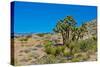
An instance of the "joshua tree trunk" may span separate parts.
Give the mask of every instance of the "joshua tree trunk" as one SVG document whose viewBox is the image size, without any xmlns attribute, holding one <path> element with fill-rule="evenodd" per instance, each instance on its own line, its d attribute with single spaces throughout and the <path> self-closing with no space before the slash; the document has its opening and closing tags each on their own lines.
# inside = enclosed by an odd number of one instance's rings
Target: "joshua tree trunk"
<svg viewBox="0 0 100 67">
<path fill-rule="evenodd" d="M 68 33 L 64 32 L 62 34 L 63 41 L 63 45 L 64 45 L 68 46 L 69 42 L 68 43 L 69 39 L 69 33 L 67 32 Z"/>
</svg>

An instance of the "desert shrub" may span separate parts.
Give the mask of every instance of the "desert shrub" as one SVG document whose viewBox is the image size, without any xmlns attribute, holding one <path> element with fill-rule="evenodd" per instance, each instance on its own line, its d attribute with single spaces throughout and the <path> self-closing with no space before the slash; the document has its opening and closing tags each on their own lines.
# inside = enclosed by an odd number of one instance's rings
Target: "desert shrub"
<svg viewBox="0 0 100 67">
<path fill-rule="evenodd" d="M 70 52 L 66 50 L 63 51 L 63 56 L 70 56 Z"/>
<path fill-rule="evenodd" d="M 64 51 L 66 47 L 67 46 L 59 46 L 61 47 L 61 51 Z"/>
<path fill-rule="evenodd" d="M 80 40 L 80 49 L 82 52 L 86 52 L 89 48 L 90 47 L 89 42 L 90 41 L 87 42 L 86 40 L 82 40 L 81 42 Z"/>
<path fill-rule="evenodd" d="M 74 41 L 72 42 L 71 42 L 69 47 L 72 55 L 73 54 L 80 52 L 80 43 L 78 41 Z"/>
<path fill-rule="evenodd" d="M 95 45 L 90 46 L 87 52 L 89 54 L 95 54 L 93 53 L 97 52 L 97 45 L 93 44 Z"/>
<path fill-rule="evenodd" d="M 52 55 L 56 55 L 56 48 L 52 47 L 51 48 L 51 53 Z"/>
<path fill-rule="evenodd" d="M 95 44 L 91 44 L 88 50 L 89 52 L 89 50 L 93 52 L 97 52 L 97 45 Z"/>
<path fill-rule="evenodd" d="M 95 53 L 97 50 L 97 41 L 92 39 L 93 38 L 88 38 L 90 39 L 76 41 L 72 41 L 69 45 L 70 46 L 68 46 L 72 54 L 74 54 L 80 52 L 86 52 L 90 50 L 94 51 Z"/>
<path fill-rule="evenodd" d="M 56 54 L 60 54 L 63 53 L 64 49 L 65 51 L 65 46 L 57 46 L 56 49 Z"/>
<path fill-rule="evenodd" d="M 62 47 L 57 46 L 56 49 L 56 54 L 60 54 L 62 49 L 60 48 Z"/>
<path fill-rule="evenodd" d="M 52 41 L 46 40 L 46 42 L 44 46 L 45 48 L 51 46 L 52 46 L 53 42 L 52 44 Z"/>
<path fill-rule="evenodd" d="M 93 40 L 95 41 L 92 41 L 90 45 L 89 50 L 94 50 L 92 51 L 97 52 L 97 41 Z"/>
<path fill-rule="evenodd" d="M 45 45 L 45 51 L 47 54 L 58 55 L 62 54 L 65 48 L 65 46 L 53 46 L 51 41 L 50 43 L 49 41 L 49 43 Z"/>
<path fill-rule="evenodd" d="M 48 54 L 56 55 L 56 48 L 52 46 L 49 46 L 45 48 L 45 52 Z"/>
<path fill-rule="evenodd" d="M 44 45 L 45 49 L 45 52 L 48 54 L 56 55 L 56 47 L 52 46 L 52 42 L 50 41 L 48 41 L 48 43 Z"/>
<path fill-rule="evenodd" d="M 74 58 L 70 61 L 75 62 L 79 62 L 81 60 L 78 58 Z"/>
<path fill-rule="evenodd" d="M 19 41 L 21 41 L 22 47 L 25 46 L 22 44 L 27 43 L 28 39 L 26 38 L 20 38 Z"/>
<path fill-rule="evenodd" d="M 93 51 L 94 49 L 94 52 L 97 52 L 97 45 L 95 43 L 92 48 Z"/>
<path fill-rule="evenodd" d="M 45 50 L 45 51 L 47 54 L 58 55 L 62 54 L 65 48 L 65 46 L 53 46 L 52 43 L 53 45 L 52 41 L 48 41 L 48 42 L 45 46 L 44 44 Z"/>
<path fill-rule="evenodd" d="M 80 52 L 80 50 L 78 46 L 75 46 L 72 51 L 72 55 L 73 54 Z"/>
<path fill-rule="evenodd" d="M 93 50 L 95 53 L 97 50 L 97 41 L 91 39 L 88 39 L 80 41 L 80 47 L 81 51 L 86 52 L 84 51 Z"/>
<path fill-rule="evenodd" d="M 55 63 L 56 61 L 56 57 L 53 55 L 49 55 L 47 59 L 47 63 Z"/>
</svg>

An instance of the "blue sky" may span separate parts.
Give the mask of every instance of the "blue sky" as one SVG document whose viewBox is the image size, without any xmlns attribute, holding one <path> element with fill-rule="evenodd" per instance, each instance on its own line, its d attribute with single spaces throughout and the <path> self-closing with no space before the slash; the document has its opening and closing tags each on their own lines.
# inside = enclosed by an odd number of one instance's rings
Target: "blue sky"
<svg viewBox="0 0 100 67">
<path fill-rule="evenodd" d="M 58 20 L 59 21 L 60 19 L 64 19 L 64 18 L 69 15 L 74 17 L 74 18 L 77 22 L 77 24 L 78 26 L 82 24 L 84 22 L 86 22 L 94 19 L 97 18 L 97 10 L 96 6 L 86 6 L 74 5 L 56 4 L 51 4 L 41 3 L 21 2 L 14 2 L 14 32 L 17 33 L 41 33 L 52 32 L 52 30 L 55 26 Z"/>
</svg>

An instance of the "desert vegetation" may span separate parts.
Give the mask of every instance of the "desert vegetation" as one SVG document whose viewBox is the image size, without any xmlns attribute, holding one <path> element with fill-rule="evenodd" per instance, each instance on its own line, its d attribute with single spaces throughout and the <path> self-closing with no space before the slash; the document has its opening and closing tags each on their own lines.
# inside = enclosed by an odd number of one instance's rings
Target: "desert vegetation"
<svg viewBox="0 0 100 67">
<path fill-rule="evenodd" d="M 93 20 L 89 22 L 85 22 L 83 23 L 79 26 L 77 26 L 77 23 L 75 19 L 71 16 L 68 16 L 63 19 L 59 20 L 56 25 L 53 29 L 54 32 L 52 33 L 41 33 L 29 35 L 24 36 L 20 36 L 16 38 L 14 38 L 14 43 L 11 44 L 14 45 L 15 50 L 14 48 L 15 53 L 14 54 L 14 58 L 15 62 L 14 65 L 37 64 L 47 64 L 60 63 L 71 62 L 75 62 L 92 61 L 96 61 L 97 59 L 97 30 L 96 26 L 97 22 L 96 19 Z"/>
</svg>

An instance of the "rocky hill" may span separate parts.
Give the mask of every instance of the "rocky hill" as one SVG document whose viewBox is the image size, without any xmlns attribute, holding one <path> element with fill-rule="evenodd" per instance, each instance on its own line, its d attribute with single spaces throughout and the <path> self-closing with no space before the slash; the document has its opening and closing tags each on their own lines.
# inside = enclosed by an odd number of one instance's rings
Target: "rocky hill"
<svg viewBox="0 0 100 67">
<path fill-rule="evenodd" d="M 98 34 L 97 33 L 97 20 L 95 19 L 91 21 L 90 20 L 87 24 L 87 26 L 89 33 L 89 34 L 94 35 Z"/>
</svg>

